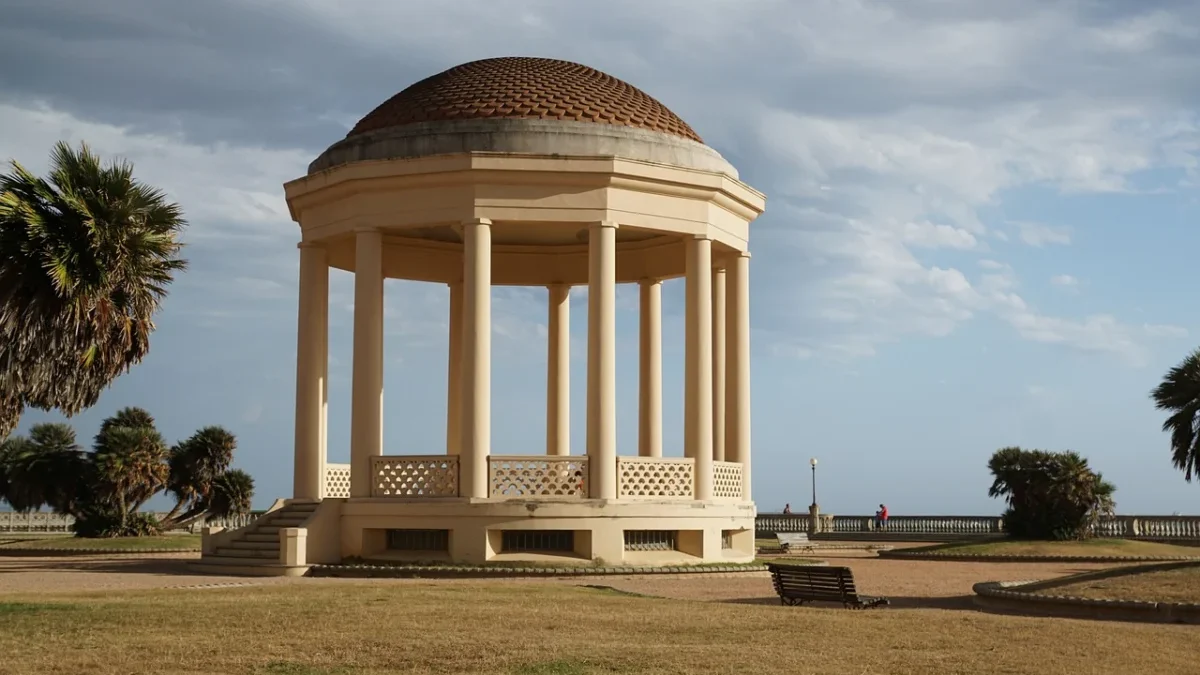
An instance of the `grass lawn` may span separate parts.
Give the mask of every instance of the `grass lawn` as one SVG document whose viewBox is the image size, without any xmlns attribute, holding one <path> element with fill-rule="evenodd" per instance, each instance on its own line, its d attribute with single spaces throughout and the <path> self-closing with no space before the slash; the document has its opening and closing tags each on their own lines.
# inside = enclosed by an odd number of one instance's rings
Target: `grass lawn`
<svg viewBox="0 0 1200 675">
<path fill-rule="evenodd" d="M 719 672 L 760 675 L 773 672 L 927 674 L 1053 674 L 1146 672 L 1151 654 L 1156 675 L 1195 673 L 1195 627 L 1127 624 L 1003 616 L 961 611 L 891 609 L 860 611 L 658 599 L 551 582 L 302 583 L 240 588 L 14 596 L 0 599 L 0 648 L 6 673 L 229 673 L 309 675 L 358 675 L 388 673 L 498 673 L 555 675 Z"/>
<path fill-rule="evenodd" d="M 1044 590 L 1038 593 L 1052 595 L 1064 595 L 1077 597 L 1187 603 L 1200 603 L 1200 566 L 1178 569 L 1142 573 L 1099 580 L 1086 581 Z"/>
<path fill-rule="evenodd" d="M 1097 538 L 1080 541 L 997 541 L 952 543 L 926 547 L 905 549 L 909 552 L 936 552 L 950 554 L 974 554 L 1052 556 L 1189 556 L 1200 557 L 1200 547 L 1195 547 L 1117 539 Z"/>
<path fill-rule="evenodd" d="M 7 548 L 88 549 L 101 549 L 115 551 L 138 551 L 150 549 L 200 549 L 201 537 L 197 534 L 174 534 L 161 536 L 104 538 L 81 538 L 70 536 L 47 536 L 35 539 L 17 539 L 0 537 L 0 549 Z"/>
</svg>

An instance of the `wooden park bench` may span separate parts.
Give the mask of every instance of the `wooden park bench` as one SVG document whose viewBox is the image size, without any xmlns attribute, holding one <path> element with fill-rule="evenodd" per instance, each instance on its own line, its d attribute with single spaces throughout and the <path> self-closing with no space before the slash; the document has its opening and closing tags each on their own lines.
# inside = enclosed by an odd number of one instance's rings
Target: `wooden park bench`
<svg viewBox="0 0 1200 675">
<path fill-rule="evenodd" d="M 821 601 L 842 603 L 844 607 L 852 609 L 873 608 L 890 604 L 886 598 L 880 598 L 857 595 L 851 570 L 846 567 L 787 565 L 768 563 L 774 587 L 783 605 L 801 605 L 806 602 Z"/>
<path fill-rule="evenodd" d="M 786 553 L 790 551 L 793 547 L 810 550 L 815 548 L 814 543 L 810 541 L 807 533 L 791 533 L 777 532 L 775 535 L 781 550 Z"/>
</svg>

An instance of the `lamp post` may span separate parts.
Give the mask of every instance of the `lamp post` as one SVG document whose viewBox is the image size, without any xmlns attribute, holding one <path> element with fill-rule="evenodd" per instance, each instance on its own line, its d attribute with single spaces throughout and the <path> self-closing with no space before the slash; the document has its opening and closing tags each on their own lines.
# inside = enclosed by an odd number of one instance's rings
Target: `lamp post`
<svg viewBox="0 0 1200 675">
<path fill-rule="evenodd" d="M 812 506 L 817 506 L 816 491 L 816 485 L 815 474 L 818 462 L 817 458 L 811 458 L 810 462 L 812 473 Z"/>
</svg>

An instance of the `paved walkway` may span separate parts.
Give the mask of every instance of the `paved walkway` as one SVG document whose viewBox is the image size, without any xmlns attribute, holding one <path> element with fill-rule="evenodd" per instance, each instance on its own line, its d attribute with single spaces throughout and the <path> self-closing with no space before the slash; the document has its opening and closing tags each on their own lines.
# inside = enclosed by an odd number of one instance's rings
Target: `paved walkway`
<svg viewBox="0 0 1200 675">
<path fill-rule="evenodd" d="M 172 588 L 200 588 L 283 584 L 410 583 L 485 584 L 540 583 L 608 586 L 623 591 L 681 599 L 772 604 L 777 604 L 767 573 L 550 578 L 457 580 L 365 580 L 318 578 L 250 578 L 192 574 L 185 563 L 199 554 L 161 554 L 144 556 L 30 557 L 0 557 L 0 595 Z M 914 607 L 958 609 L 970 607 L 971 585 L 980 581 L 1043 579 L 1113 566 L 1093 563 L 970 563 L 962 562 L 885 560 L 863 552 L 827 552 L 818 556 L 832 564 L 852 567 L 861 593 L 890 597 L 894 608 Z"/>
</svg>

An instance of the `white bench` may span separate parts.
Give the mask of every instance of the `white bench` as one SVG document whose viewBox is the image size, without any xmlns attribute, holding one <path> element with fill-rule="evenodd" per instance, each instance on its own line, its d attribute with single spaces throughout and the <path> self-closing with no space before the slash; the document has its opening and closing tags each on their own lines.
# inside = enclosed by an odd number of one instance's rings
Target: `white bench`
<svg viewBox="0 0 1200 675">
<path fill-rule="evenodd" d="M 775 535 L 782 551 L 786 552 L 790 551 L 793 547 L 806 549 L 810 550 L 814 548 L 814 544 L 810 541 L 807 533 L 787 533 L 777 532 Z"/>
</svg>

